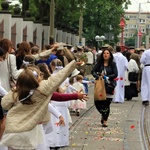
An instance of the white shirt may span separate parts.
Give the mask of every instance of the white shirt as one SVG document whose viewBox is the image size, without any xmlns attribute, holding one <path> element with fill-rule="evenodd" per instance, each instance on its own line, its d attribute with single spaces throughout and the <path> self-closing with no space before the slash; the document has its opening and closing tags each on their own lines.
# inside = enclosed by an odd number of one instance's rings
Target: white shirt
<svg viewBox="0 0 150 150">
<path fill-rule="evenodd" d="M 92 57 L 94 57 L 92 53 L 93 52 L 88 51 L 90 52 L 87 52 L 85 53 L 87 57 L 88 61 L 87 60 L 87 64 L 93 64 L 93 62 L 94 58 Z"/>
</svg>

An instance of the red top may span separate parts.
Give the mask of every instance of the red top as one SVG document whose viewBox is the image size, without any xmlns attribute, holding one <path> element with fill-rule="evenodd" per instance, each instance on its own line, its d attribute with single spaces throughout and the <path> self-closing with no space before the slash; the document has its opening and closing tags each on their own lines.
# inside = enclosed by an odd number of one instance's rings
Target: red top
<svg viewBox="0 0 150 150">
<path fill-rule="evenodd" d="M 74 100 L 78 99 L 78 94 L 76 93 L 67 94 L 63 93 L 54 92 L 51 98 L 51 100 L 56 101 L 65 101 Z"/>
</svg>

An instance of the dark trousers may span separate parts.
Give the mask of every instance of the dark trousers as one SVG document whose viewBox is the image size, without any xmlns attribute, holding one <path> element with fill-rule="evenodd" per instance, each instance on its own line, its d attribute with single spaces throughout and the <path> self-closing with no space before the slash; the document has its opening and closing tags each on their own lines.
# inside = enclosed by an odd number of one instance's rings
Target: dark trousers
<svg viewBox="0 0 150 150">
<path fill-rule="evenodd" d="M 108 118 L 110 113 L 110 106 L 112 99 L 113 98 L 107 98 L 106 100 L 102 101 L 99 100 L 95 101 L 95 106 L 96 108 L 102 116 L 103 120 L 107 121 Z"/>
<path fill-rule="evenodd" d="M 127 97 L 127 100 L 131 100 L 132 98 L 132 90 L 130 86 L 129 84 L 129 86 L 125 86 L 125 95 L 124 95 L 126 99 Z"/>
</svg>

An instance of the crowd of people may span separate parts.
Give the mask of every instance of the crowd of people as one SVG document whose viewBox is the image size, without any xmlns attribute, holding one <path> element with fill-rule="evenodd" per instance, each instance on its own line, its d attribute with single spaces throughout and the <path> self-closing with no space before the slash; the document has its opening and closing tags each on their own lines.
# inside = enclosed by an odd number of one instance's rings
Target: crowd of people
<svg viewBox="0 0 150 150">
<path fill-rule="evenodd" d="M 87 46 L 80 46 L 74 47 L 68 44 L 60 42 L 52 45 L 45 45 L 41 51 L 38 46 L 31 42 L 24 41 L 17 44 L 17 49 L 14 49 L 11 41 L 5 38 L 0 40 L 0 93 L 1 99 L 0 112 L 0 148 L 3 150 L 22 150 L 26 149 L 33 150 L 38 150 L 59 149 L 60 147 L 69 146 L 69 125 L 72 121 L 70 111 L 80 117 L 80 109 L 87 109 L 86 105 L 86 101 L 88 98 L 88 90 L 89 84 L 93 84 L 94 80 L 90 80 L 85 76 L 92 74 L 96 81 L 101 75 L 107 86 L 111 83 L 114 89 L 111 93 L 106 93 L 106 99 L 100 101 L 95 99 L 94 103 L 98 112 L 102 115 L 101 120 L 102 127 L 108 127 L 107 122 L 110 112 L 110 106 L 111 102 L 120 103 L 124 103 L 125 100 L 132 100 L 133 97 L 137 97 L 140 90 L 144 106 L 149 105 L 149 94 L 148 89 L 150 85 L 148 81 L 148 75 L 150 63 L 148 58 L 149 54 L 149 51 L 140 50 L 137 52 L 134 47 L 131 47 L 122 53 L 121 47 L 117 46 L 114 48 L 109 45 L 104 46 L 98 51 Z M 133 81 L 129 80 L 129 76 L 130 72 L 135 72 L 138 76 L 137 80 Z"/>
</svg>

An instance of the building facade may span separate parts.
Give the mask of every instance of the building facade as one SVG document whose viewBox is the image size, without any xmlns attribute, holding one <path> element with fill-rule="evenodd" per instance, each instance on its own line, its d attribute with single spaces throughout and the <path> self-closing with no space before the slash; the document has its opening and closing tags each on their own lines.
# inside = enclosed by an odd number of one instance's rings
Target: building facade
<svg viewBox="0 0 150 150">
<path fill-rule="evenodd" d="M 126 12 L 124 17 L 126 21 L 125 22 L 126 26 L 125 24 L 124 33 L 124 42 L 126 38 L 134 37 L 135 36 L 137 37 L 139 35 L 139 41 L 141 46 L 143 45 L 147 48 L 149 43 L 150 27 L 150 13 L 146 12 Z M 139 47 L 137 45 L 137 41 L 136 39 L 135 46 L 135 47 Z M 143 38 L 145 38 L 144 42 L 142 42 L 141 38 L 145 37 Z M 142 35 L 141 36 L 138 34 L 141 32 Z M 139 29 L 139 32 L 138 31 Z M 121 35 L 120 36 L 121 38 Z"/>
</svg>

